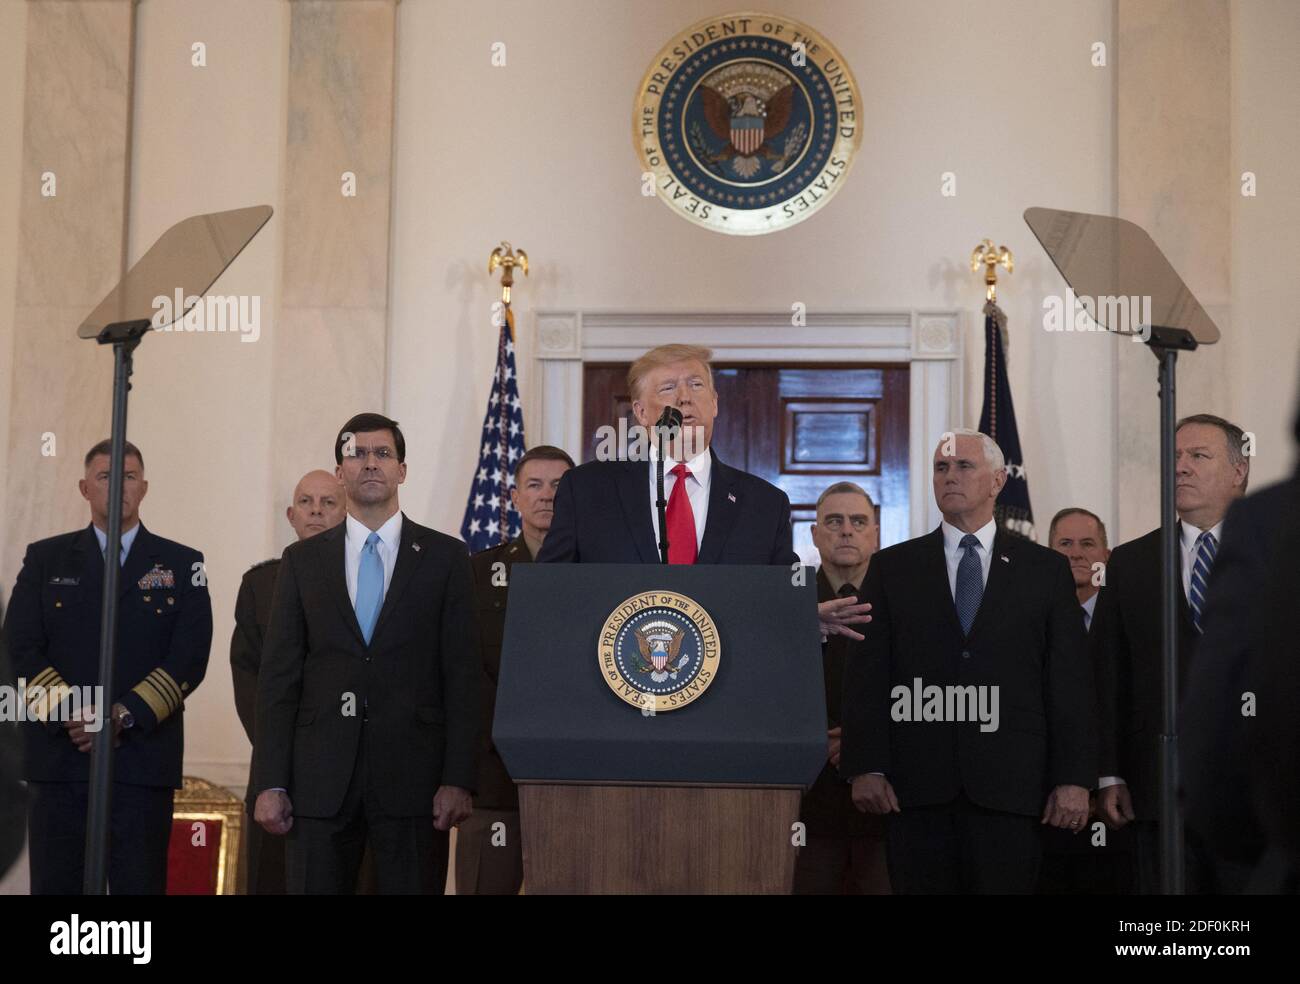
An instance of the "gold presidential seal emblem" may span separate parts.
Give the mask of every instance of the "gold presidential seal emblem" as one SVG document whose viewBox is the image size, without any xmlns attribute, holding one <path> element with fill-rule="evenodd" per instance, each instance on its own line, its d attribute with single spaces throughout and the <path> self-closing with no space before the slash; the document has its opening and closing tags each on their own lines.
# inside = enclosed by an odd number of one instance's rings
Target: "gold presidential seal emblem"
<svg viewBox="0 0 1300 984">
<path fill-rule="evenodd" d="M 600 632 L 597 650 L 599 670 L 608 685 L 619 698 L 649 714 L 679 709 L 699 698 L 716 678 L 720 657 L 720 646 L 716 626 L 706 611 L 693 599 L 671 591 L 652 591 L 629 597 L 613 610 Z"/>
<path fill-rule="evenodd" d="M 785 16 L 746 12 L 708 18 L 678 33 L 656 55 L 642 81 L 634 106 L 634 140 L 648 186 L 652 176 L 658 197 L 680 215 L 706 228 L 731 234 L 754 235 L 775 231 L 802 221 L 827 203 L 840 187 L 861 143 L 861 103 L 857 85 L 842 56 L 826 39 L 808 27 Z"/>
</svg>

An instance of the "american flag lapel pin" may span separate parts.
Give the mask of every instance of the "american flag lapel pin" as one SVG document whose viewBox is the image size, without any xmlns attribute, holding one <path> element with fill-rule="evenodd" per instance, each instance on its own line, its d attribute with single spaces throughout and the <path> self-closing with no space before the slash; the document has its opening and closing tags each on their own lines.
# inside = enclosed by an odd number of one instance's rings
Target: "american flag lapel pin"
<svg viewBox="0 0 1300 984">
<path fill-rule="evenodd" d="M 1000 560 L 1005 563 L 1010 563 L 1009 558 L 1004 554 L 1000 556 Z"/>
<path fill-rule="evenodd" d="M 727 496 L 728 500 L 732 503 L 736 503 L 736 497 L 734 493 L 729 492 Z"/>
<path fill-rule="evenodd" d="M 417 552 L 421 549 L 420 544 L 416 543 L 413 543 L 412 546 L 413 550 Z"/>
</svg>

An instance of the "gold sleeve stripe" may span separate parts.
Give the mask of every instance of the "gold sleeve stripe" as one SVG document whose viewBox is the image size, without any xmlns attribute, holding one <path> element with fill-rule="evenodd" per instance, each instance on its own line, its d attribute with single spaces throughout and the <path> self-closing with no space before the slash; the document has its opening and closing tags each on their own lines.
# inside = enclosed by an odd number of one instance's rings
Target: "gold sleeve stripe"
<svg viewBox="0 0 1300 984">
<path fill-rule="evenodd" d="M 54 680 L 59 678 L 59 674 L 52 666 L 48 666 L 26 683 L 29 688 L 36 687 L 44 687 Z"/>
<path fill-rule="evenodd" d="M 172 712 L 180 708 L 183 702 L 183 694 L 173 677 L 161 668 L 157 668 L 149 674 L 148 678 L 160 691 L 167 695 L 169 705 Z"/>
<path fill-rule="evenodd" d="M 48 667 L 37 675 L 26 687 L 28 706 L 28 717 L 33 720 L 44 722 L 49 720 L 54 710 L 68 693 L 70 688 L 53 667 Z"/>
<path fill-rule="evenodd" d="M 166 697 L 161 694 L 150 678 L 147 678 L 133 688 L 133 692 L 137 694 L 151 710 L 159 723 L 171 713 Z"/>
</svg>

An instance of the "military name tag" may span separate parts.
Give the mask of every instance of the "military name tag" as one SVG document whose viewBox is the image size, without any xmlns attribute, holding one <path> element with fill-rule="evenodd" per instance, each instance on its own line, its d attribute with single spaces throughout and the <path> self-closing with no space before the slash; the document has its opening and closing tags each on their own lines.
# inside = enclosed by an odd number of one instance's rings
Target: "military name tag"
<svg viewBox="0 0 1300 984">
<path fill-rule="evenodd" d="M 643 79 L 634 104 L 634 142 L 645 174 L 652 175 L 658 197 L 684 218 L 715 231 L 744 235 L 764 234 L 798 223 L 826 204 L 840 187 L 861 143 L 861 103 L 857 85 L 842 56 L 827 40 L 809 27 L 781 15 L 739 13 L 709 18 L 682 31 L 659 51 Z"/>
<path fill-rule="evenodd" d="M 598 665 L 604 679 L 619 698 L 649 714 L 679 709 L 699 698 L 715 680 L 720 662 L 720 645 L 715 624 L 706 611 L 692 599 L 672 592 L 651 592 L 631 597 L 616 607 L 604 624 L 598 642 Z"/>
</svg>

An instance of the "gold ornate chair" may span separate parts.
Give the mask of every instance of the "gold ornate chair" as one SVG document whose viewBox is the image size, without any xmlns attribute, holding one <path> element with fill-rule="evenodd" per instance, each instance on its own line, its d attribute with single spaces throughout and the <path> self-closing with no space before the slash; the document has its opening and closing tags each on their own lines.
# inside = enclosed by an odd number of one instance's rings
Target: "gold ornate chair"
<svg viewBox="0 0 1300 984">
<path fill-rule="evenodd" d="M 208 894 L 232 895 L 237 893 L 245 803 L 227 789 L 196 777 L 184 776 L 182 789 L 175 794 L 171 837 L 168 856 L 168 895 Z"/>
</svg>

